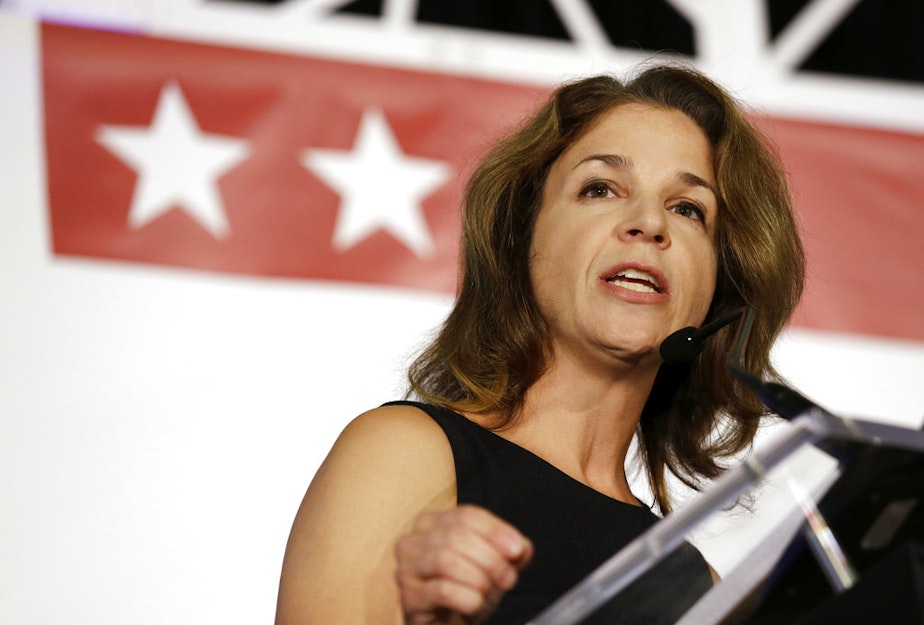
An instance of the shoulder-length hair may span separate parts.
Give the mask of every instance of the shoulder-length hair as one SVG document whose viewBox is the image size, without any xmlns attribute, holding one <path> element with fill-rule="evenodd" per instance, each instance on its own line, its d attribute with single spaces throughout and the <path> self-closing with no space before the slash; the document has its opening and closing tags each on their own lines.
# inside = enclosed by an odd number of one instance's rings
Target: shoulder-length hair
<svg viewBox="0 0 924 625">
<path fill-rule="evenodd" d="M 772 346 L 798 302 L 804 282 L 804 254 L 795 223 L 787 181 L 773 149 L 746 118 L 742 109 L 721 87 L 697 71 L 674 66 L 654 66 L 625 83 L 611 76 L 594 76 L 561 86 L 532 117 L 496 144 L 476 166 L 464 194 L 460 284 L 455 304 L 439 333 L 408 369 L 412 393 L 429 402 L 462 411 L 500 415 L 495 427 L 500 430 L 518 416 L 526 392 L 547 367 L 551 356 L 546 323 L 540 315 L 531 283 L 529 269 L 532 234 L 549 168 L 564 151 L 585 135 L 604 114 L 623 103 L 639 103 L 682 111 L 702 129 L 711 145 L 720 206 L 715 242 L 718 260 L 716 288 L 706 321 L 748 305 L 756 311 L 754 325 L 743 356 L 743 365 L 758 375 L 779 379 L 768 358 Z M 730 375 L 725 364 L 735 336 L 728 327 L 711 338 L 704 351 L 690 365 L 661 365 L 638 425 L 638 447 L 656 503 L 664 514 L 671 509 L 666 470 L 694 489 L 723 470 L 720 462 L 750 446 L 765 410 L 753 395 Z"/>
</svg>

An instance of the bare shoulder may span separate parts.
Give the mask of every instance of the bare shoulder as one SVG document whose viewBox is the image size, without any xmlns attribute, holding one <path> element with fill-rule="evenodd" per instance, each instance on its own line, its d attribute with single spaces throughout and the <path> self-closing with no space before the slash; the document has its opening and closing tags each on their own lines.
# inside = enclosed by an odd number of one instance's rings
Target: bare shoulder
<svg viewBox="0 0 924 625">
<path fill-rule="evenodd" d="M 434 451 L 442 453 L 449 451 L 448 442 L 440 426 L 421 409 L 410 404 L 393 404 L 378 407 L 361 414 L 349 423 L 336 443 L 342 446 L 366 445 L 390 447 L 395 445 L 402 447 L 410 444 L 423 449 L 434 447 Z"/>
<path fill-rule="evenodd" d="M 344 429 L 312 481 L 296 517 L 286 550 L 277 611 L 277 623 L 368 623 L 363 615 L 395 613 L 396 622 L 400 622 L 393 572 L 393 545 L 398 536 L 409 528 L 414 518 L 421 512 L 447 508 L 455 504 L 455 474 L 451 448 L 440 426 L 418 408 L 408 405 L 390 405 L 373 409 L 358 416 Z"/>
<path fill-rule="evenodd" d="M 444 479 L 450 475 L 454 478 L 454 467 L 449 442 L 439 425 L 419 408 L 408 405 L 386 405 L 363 413 L 350 422 L 338 438 L 325 462 L 323 478 L 330 469 L 347 464 L 352 465 L 351 474 L 371 473 L 364 478 L 379 481 L 392 481 L 406 488 L 416 484 L 425 488 L 427 479 Z M 411 484 L 406 483 L 408 478 L 414 478 Z"/>
<path fill-rule="evenodd" d="M 350 422 L 338 438 L 314 479 L 311 488 L 324 486 L 325 482 L 335 481 L 339 491 L 346 486 L 356 490 L 356 495 L 378 499 L 385 493 L 391 500 L 391 508 L 403 501 L 413 507 L 417 497 L 432 495 L 433 489 L 443 489 L 454 484 L 454 465 L 448 440 L 440 427 L 420 409 L 409 405 L 389 405 L 376 408 L 360 415 Z"/>
</svg>

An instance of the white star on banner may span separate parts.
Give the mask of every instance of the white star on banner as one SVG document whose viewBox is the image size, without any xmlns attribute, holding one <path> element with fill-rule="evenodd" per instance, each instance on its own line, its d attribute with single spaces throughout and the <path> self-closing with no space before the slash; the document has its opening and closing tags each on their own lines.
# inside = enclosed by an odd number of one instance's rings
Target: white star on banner
<svg viewBox="0 0 924 625">
<path fill-rule="evenodd" d="M 347 249 L 380 228 L 385 229 L 421 258 L 434 252 L 434 245 L 419 202 L 448 179 L 452 168 L 446 162 L 407 156 L 403 154 L 382 112 L 376 109 L 367 109 L 364 114 L 352 151 L 321 149 L 304 150 L 302 164 L 317 174 L 341 195 L 341 204 L 333 238 L 334 248 L 342 250 Z"/>
<path fill-rule="evenodd" d="M 249 151 L 244 140 L 201 132 L 177 84 L 170 82 L 164 86 L 150 127 L 102 125 L 96 136 L 97 140 L 137 172 L 138 178 L 127 223 L 133 228 L 140 228 L 177 206 L 183 210 L 216 238 L 226 235 L 229 228 L 223 204 L 216 183 L 220 175 L 247 157 Z"/>
</svg>

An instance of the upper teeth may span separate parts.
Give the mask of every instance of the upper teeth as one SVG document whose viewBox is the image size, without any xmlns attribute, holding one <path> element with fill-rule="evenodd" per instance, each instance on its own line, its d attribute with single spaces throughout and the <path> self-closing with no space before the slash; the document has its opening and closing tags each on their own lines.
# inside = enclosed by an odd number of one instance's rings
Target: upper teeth
<svg viewBox="0 0 924 625">
<path fill-rule="evenodd" d="M 641 280 L 650 284 L 643 284 L 636 282 L 621 282 L 620 286 L 634 290 L 641 291 L 659 291 L 660 289 L 657 281 L 648 273 L 634 268 L 628 268 L 617 273 L 611 280 L 617 280 L 620 278 L 626 278 L 632 280 Z"/>
</svg>

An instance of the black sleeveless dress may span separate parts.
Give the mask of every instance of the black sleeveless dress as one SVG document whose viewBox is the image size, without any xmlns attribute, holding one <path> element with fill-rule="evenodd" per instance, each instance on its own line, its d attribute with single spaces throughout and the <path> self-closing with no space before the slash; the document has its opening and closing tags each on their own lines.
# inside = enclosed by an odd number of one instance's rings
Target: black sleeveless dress
<svg viewBox="0 0 924 625">
<path fill-rule="evenodd" d="M 450 442 L 456 470 L 458 503 L 478 504 L 515 526 L 534 543 L 533 560 L 520 574 L 516 587 L 507 593 L 486 625 L 515 625 L 527 622 L 619 550 L 659 520 L 649 509 L 615 500 L 575 480 L 536 455 L 480 426 L 454 411 L 416 402 L 390 402 L 419 407 L 440 425 Z M 673 623 L 713 585 L 707 563 L 695 548 L 685 544 L 582 622 L 586 624 L 655 625 Z"/>
</svg>

